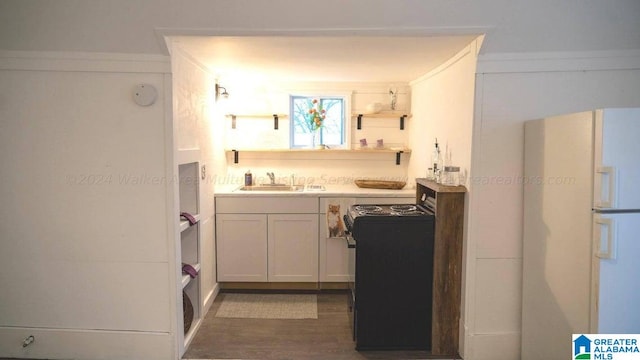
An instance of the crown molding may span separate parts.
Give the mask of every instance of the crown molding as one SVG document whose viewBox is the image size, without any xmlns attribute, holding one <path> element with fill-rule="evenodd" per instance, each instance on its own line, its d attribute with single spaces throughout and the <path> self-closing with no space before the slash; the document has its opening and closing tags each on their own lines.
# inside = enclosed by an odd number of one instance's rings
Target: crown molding
<svg viewBox="0 0 640 360">
<path fill-rule="evenodd" d="M 625 70 L 633 70 L 640 69 L 640 48 L 630 50 L 617 50 L 574 52 L 537 52 L 480 54 L 478 60 L 477 73 L 481 74 L 498 73 L 548 72 L 573 71 Z"/>
<path fill-rule="evenodd" d="M 147 54 L 100 53 L 78 52 L 22 51 L 0 50 L 0 69 L 5 70 L 57 71 L 80 72 L 115 72 L 138 73 L 171 73 L 170 56 Z"/>
</svg>

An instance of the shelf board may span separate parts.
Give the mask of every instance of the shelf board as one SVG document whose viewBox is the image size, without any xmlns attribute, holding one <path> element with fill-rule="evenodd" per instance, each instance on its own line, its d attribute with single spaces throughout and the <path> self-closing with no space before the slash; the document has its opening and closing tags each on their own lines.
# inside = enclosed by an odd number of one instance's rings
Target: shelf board
<svg viewBox="0 0 640 360">
<path fill-rule="evenodd" d="M 183 290 L 190 282 L 191 280 L 191 277 L 187 274 L 183 274 L 182 277 L 181 281 Z"/>
<path fill-rule="evenodd" d="M 191 275 L 186 274 L 182 274 L 181 282 L 182 286 L 182 289 L 186 288 L 192 280 L 195 280 L 189 276 Z M 196 264 L 191 264 L 198 273 L 199 276 L 199 274 L 201 269 L 201 265 L 198 263 Z"/>
<path fill-rule="evenodd" d="M 278 120 L 289 117 L 287 114 L 247 114 L 243 115 L 237 114 L 227 114 L 226 117 L 231 119 L 231 128 L 236 130 L 236 122 L 237 118 L 250 119 L 258 119 L 262 120 L 269 119 L 273 119 L 274 123 L 274 130 L 278 130 L 279 126 Z"/>
<path fill-rule="evenodd" d="M 456 186 L 452 186 L 440 184 L 434 181 L 423 178 L 417 178 L 416 180 L 417 184 L 419 184 L 431 189 L 439 193 L 465 193 L 467 190 L 465 186 L 461 185 Z"/>
<path fill-rule="evenodd" d="M 362 112 L 352 112 L 351 116 L 356 117 L 362 115 L 363 117 L 372 118 L 385 118 L 396 119 L 402 116 L 406 116 L 407 118 L 411 118 L 412 114 L 400 111 L 381 111 L 383 112 L 369 114 Z"/>
<path fill-rule="evenodd" d="M 362 118 L 377 118 L 394 119 L 399 120 L 399 126 L 400 130 L 404 130 L 405 126 L 405 119 L 413 117 L 411 116 L 413 115 L 405 113 L 396 111 L 386 111 L 388 112 L 383 112 L 371 114 L 358 113 L 356 112 L 352 113 L 352 117 L 357 117 L 357 123 L 356 128 L 361 131 L 362 127 Z"/>
<path fill-rule="evenodd" d="M 302 153 L 306 152 L 323 153 L 395 153 L 399 152 L 406 153 L 411 153 L 411 149 L 398 147 L 382 148 L 369 147 L 371 148 L 347 149 L 310 149 L 306 148 L 294 149 L 238 149 L 224 150 L 228 153 L 237 151 L 238 152 L 261 153 Z"/>
<path fill-rule="evenodd" d="M 181 233 L 182 232 L 189 228 L 191 226 L 189 222 L 185 220 L 183 222 L 182 219 L 179 223 L 179 228 Z M 196 214 L 194 216 L 193 214 L 197 224 L 200 220 L 200 214 Z"/>
<path fill-rule="evenodd" d="M 239 163 L 239 152 L 256 153 L 278 153 L 287 154 L 299 153 L 318 154 L 322 153 L 331 154 L 348 154 L 365 153 L 372 154 L 376 153 L 395 154 L 395 161 L 396 165 L 400 165 L 401 157 L 402 154 L 410 154 L 411 150 L 403 147 L 379 148 L 371 147 L 373 148 L 347 149 L 260 149 L 240 150 L 236 149 L 232 150 L 226 150 L 227 153 L 233 152 L 233 161 L 235 164 Z"/>
<path fill-rule="evenodd" d="M 274 114 L 272 113 L 268 114 L 264 113 L 266 114 L 227 114 L 225 115 L 226 117 L 231 118 L 235 116 L 237 118 L 245 118 L 266 119 L 271 119 L 275 116 L 274 115 L 278 117 L 279 118 L 286 118 L 289 116 L 286 114 Z"/>
</svg>

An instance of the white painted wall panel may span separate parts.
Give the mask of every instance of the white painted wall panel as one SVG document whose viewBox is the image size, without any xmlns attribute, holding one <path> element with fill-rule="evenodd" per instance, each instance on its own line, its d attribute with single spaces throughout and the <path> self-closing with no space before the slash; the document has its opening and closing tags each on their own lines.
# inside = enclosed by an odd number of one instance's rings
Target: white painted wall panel
<svg viewBox="0 0 640 360">
<path fill-rule="evenodd" d="M 171 334 L 132 331 L 128 332 L 119 332 L 98 330 L 90 331 L 50 329 L 40 329 L 17 327 L 0 327 L 0 348 L 3 352 L 3 356 L 8 356 L 12 358 L 41 359 L 94 359 L 107 360 L 111 359 L 132 360 L 147 359 L 174 360 Z M 22 348 L 22 341 L 30 335 L 34 335 L 35 341 L 27 348 Z"/>
<path fill-rule="evenodd" d="M 476 98 L 483 100 L 476 105 L 478 115 L 474 131 L 473 176 L 510 177 L 523 175 L 523 121 L 604 107 L 637 107 L 640 103 L 636 95 L 640 90 L 640 71 L 636 70 L 584 71 L 480 74 Z M 485 334 L 495 336 L 497 341 L 508 343 L 517 339 L 509 331 L 521 331 L 515 326 L 520 320 L 521 314 L 517 309 L 522 300 L 521 295 L 513 288 L 521 286 L 521 280 L 515 279 L 516 283 L 494 291 L 501 293 L 502 308 L 507 310 L 498 315 L 497 321 L 490 320 L 486 314 L 493 314 L 495 307 L 487 296 L 486 284 L 496 283 L 497 269 L 502 269 L 505 262 L 517 262 L 521 256 L 522 230 L 522 185 L 485 185 L 472 183 L 469 197 L 471 213 L 468 222 L 470 258 L 467 262 L 467 276 L 476 279 L 464 289 L 472 303 L 467 307 L 466 326 L 470 331 L 466 336 L 469 341 L 463 350 L 475 356 L 474 347 L 486 347 L 475 341 Z M 490 214 L 500 219 L 500 224 L 489 218 Z"/>
<path fill-rule="evenodd" d="M 409 169 L 409 178 L 425 177 L 434 147 L 434 143 L 437 137 L 443 160 L 447 154 L 451 165 L 460 167 L 461 174 L 469 174 L 470 168 L 472 139 L 474 88 L 476 60 L 476 48 L 478 39 L 456 55 L 448 62 L 435 71 L 412 83 L 412 109 L 413 117 L 409 122 L 409 147 L 413 149 Z"/>
<path fill-rule="evenodd" d="M 0 93 L 0 128 L 0 161 L 3 167 L 3 184 L 0 191 L 4 206 L 0 213 L 0 230 L 3 238 L 0 253 L 0 287 L 9 291 L 0 292 L 0 324 L 14 326 L 32 326 L 51 329 L 54 338 L 68 329 L 80 329 L 95 349 L 102 348 L 104 337 L 86 330 L 137 331 L 170 334 L 171 313 L 168 265 L 167 184 L 165 160 L 164 74 L 128 72 L 124 64 L 112 64 L 94 57 L 105 69 L 93 71 L 0 71 L 0 80 L 4 85 Z M 134 86 L 141 83 L 151 84 L 159 90 L 156 104 L 146 107 L 137 106 L 132 99 Z M 127 347 L 130 356 L 137 357 L 152 354 L 156 349 L 143 348 L 150 343 L 144 340 Z M 60 344 L 44 341 L 33 354 L 73 354 L 60 351 Z M 151 342 L 170 357 L 172 344 L 168 335 Z M 119 357 L 117 348 L 103 354 L 108 357 Z M 79 349 L 75 354 L 85 357 L 87 353 Z"/>
<path fill-rule="evenodd" d="M 198 291 L 193 291 L 197 298 L 192 297 L 192 302 L 197 303 L 195 311 L 197 317 L 203 317 L 217 293 L 216 270 L 216 262 L 214 206 L 213 202 L 215 170 L 218 165 L 214 160 L 215 153 L 214 133 L 215 125 L 212 119 L 215 112 L 215 84 L 213 76 L 204 68 L 183 53 L 179 48 L 175 48 L 172 54 L 173 89 L 174 117 L 174 149 L 176 154 L 185 153 L 192 154 L 193 159 L 188 161 L 197 161 L 200 168 L 197 172 L 198 180 L 198 210 L 200 217 L 199 229 L 200 233 L 199 243 L 189 251 L 180 255 L 183 261 L 193 258 L 198 259 L 201 267 L 197 281 L 192 286 L 199 286 Z M 177 314 L 181 318 L 182 310 L 178 308 Z M 193 151 L 180 151 L 186 149 L 193 149 Z M 174 216 L 178 217 L 177 208 Z M 177 340 L 182 342 L 182 336 Z M 182 292 L 178 289 L 178 296 Z"/>
<path fill-rule="evenodd" d="M 475 316 L 477 333 L 520 332 L 520 322 L 521 304 L 512 300 L 519 298 L 521 294 L 521 271 L 522 261 L 518 259 L 478 259 L 476 268 L 477 276 L 476 286 L 480 290 L 476 296 L 476 307 L 483 310 L 478 312 Z"/>
</svg>

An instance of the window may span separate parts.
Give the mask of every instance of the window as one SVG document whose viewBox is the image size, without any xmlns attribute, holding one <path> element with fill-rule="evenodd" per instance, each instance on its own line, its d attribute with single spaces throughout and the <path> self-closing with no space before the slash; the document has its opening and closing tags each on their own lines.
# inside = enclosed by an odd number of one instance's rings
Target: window
<svg viewBox="0 0 640 360">
<path fill-rule="evenodd" d="M 291 126 L 291 148 L 300 148 L 309 147 L 312 143 L 312 138 L 317 125 L 314 121 L 314 110 L 322 120 L 322 125 L 318 130 L 318 144 L 322 144 L 330 146 L 340 146 L 344 145 L 346 136 L 345 131 L 346 125 L 345 108 L 346 108 L 345 97 L 341 96 L 290 96 L 290 102 L 291 108 L 290 112 Z"/>
</svg>

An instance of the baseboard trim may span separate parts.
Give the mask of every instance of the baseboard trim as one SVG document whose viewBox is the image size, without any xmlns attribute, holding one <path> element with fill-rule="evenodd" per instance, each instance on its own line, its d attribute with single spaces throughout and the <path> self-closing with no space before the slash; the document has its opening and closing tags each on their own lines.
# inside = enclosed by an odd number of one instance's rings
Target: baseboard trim
<svg viewBox="0 0 640 360">
<path fill-rule="evenodd" d="M 203 318 L 207 313 L 210 309 L 215 299 L 219 293 L 220 291 L 220 287 L 219 283 L 216 283 L 212 290 L 212 291 L 209 292 L 205 298 L 203 306 Z"/>
<path fill-rule="evenodd" d="M 303 290 L 307 291 L 334 290 L 344 290 L 348 289 L 348 282 L 220 282 L 218 284 L 220 290 Z"/>
<path fill-rule="evenodd" d="M 465 343 L 469 345 L 465 348 L 464 357 L 467 360 L 505 360 L 520 359 L 521 332 L 506 332 L 504 333 L 496 333 L 478 334 L 466 335 Z"/>
</svg>

